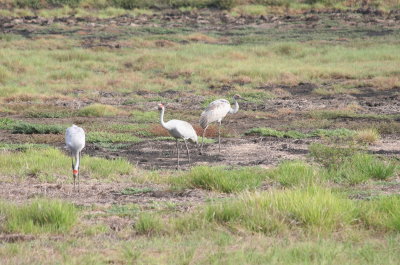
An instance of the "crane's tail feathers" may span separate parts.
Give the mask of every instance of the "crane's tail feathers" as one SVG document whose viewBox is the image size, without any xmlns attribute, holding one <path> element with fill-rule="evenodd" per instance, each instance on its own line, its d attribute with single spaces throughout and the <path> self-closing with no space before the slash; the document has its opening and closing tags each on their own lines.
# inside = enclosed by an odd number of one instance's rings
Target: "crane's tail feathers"
<svg viewBox="0 0 400 265">
<path fill-rule="evenodd" d="M 205 129 L 206 128 L 208 124 L 207 117 L 205 116 L 201 116 L 199 121 L 200 125 L 202 128 L 203 129 Z"/>
</svg>

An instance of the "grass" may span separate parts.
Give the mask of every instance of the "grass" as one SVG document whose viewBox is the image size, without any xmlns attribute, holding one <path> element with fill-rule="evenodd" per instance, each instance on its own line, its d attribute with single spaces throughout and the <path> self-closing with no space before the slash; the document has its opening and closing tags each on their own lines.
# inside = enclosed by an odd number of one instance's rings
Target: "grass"
<svg viewBox="0 0 400 265">
<path fill-rule="evenodd" d="M 310 116 L 313 118 L 324 119 L 340 119 L 338 118 L 347 119 L 357 119 L 378 120 L 394 120 L 399 118 L 400 116 L 397 114 L 376 114 L 372 113 L 366 114 L 359 114 L 352 111 L 344 110 L 314 110 L 310 112 Z"/>
<path fill-rule="evenodd" d="M 293 3 L 292 1 L 251 1 L 257 6 L 240 5 L 222 14 L 192 7 L 200 1 L 168 1 L 178 7 L 184 3 L 182 15 L 190 19 L 196 14 L 219 22 L 219 17 L 237 20 L 234 27 L 219 31 L 202 24 L 200 18 L 195 28 L 185 23 L 173 28 L 165 18 L 175 16 L 175 11 L 130 10 L 110 6 L 110 1 L 81 0 L 78 7 L 66 7 L 48 10 L 15 9 L 0 11 L 1 16 L 21 16 L 108 18 L 102 21 L 93 18 L 93 23 L 82 28 L 84 21 L 66 26 L 62 19 L 41 26 L 18 24 L 18 31 L 0 35 L 1 130 L 5 140 L 19 143 L 0 143 L 0 179 L 6 185 L 22 182 L 21 195 L 2 192 L 5 198 L 17 196 L 18 203 L 0 202 L 0 237 L 17 241 L 0 243 L 0 259 L 4 264 L 398 264 L 399 257 L 399 197 L 395 194 L 399 170 L 398 160 L 368 154 L 362 149 L 379 141 L 379 134 L 396 134 L 399 130 L 397 114 L 364 113 L 367 109 L 354 104 L 343 109 L 315 110 L 305 114 L 286 106 L 286 98 L 291 96 L 297 101 L 296 87 L 302 82 L 315 84 L 313 93 L 337 97 L 338 94 L 363 93 L 373 90 L 391 98 L 398 86 L 399 31 L 388 24 L 388 30 L 382 31 L 382 24 L 367 23 L 359 13 L 349 13 L 353 23 L 344 23 L 319 10 L 333 2 L 316 1 L 312 6 L 316 13 L 299 15 L 319 19 L 318 22 L 307 21 L 305 26 L 299 24 L 296 13 L 301 13 L 308 4 Z M 81 166 L 81 181 L 95 182 L 100 198 L 105 184 L 108 193 L 111 181 L 130 181 L 113 193 L 113 200 L 119 203 L 91 204 L 91 198 L 75 196 L 73 200 L 85 204 L 72 228 L 56 228 L 46 211 L 24 209 L 36 200 L 25 202 L 25 197 L 40 196 L 47 190 L 47 196 L 69 196 L 42 182 L 72 183 L 70 159 L 65 152 L 44 145 L 24 144 L 23 141 L 54 138 L 62 144 L 62 135 L 12 135 L 12 139 L 5 139 L 22 117 L 32 118 L 23 132 L 48 129 L 41 119 L 47 119 L 47 125 L 76 122 L 86 128 L 88 141 L 113 152 L 132 147 L 143 138 L 172 140 L 159 124 L 159 113 L 151 111 L 159 101 L 171 104 L 166 120 L 176 118 L 196 122 L 204 101 L 230 97 L 237 92 L 251 101 L 242 104 L 239 114 L 228 119 L 247 123 L 256 110 L 263 118 L 254 122 L 266 125 L 272 118 L 290 123 L 287 130 L 257 128 L 254 133 L 289 138 L 321 137 L 332 146 L 310 145 L 310 157 L 305 157 L 306 161 L 284 161 L 271 169 L 230 167 L 194 167 L 186 172 L 137 170 L 125 159 L 108 160 L 84 155 Z M 3 210 L 24 208 L 21 220 L 8 227 Z M 270 20 L 274 11 L 285 16 L 285 22 L 278 27 L 263 27 L 261 15 Z M 121 20 L 142 19 L 146 25 L 117 25 Z M 240 25 L 249 14 L 257 17 L 254 26 Z M 41 182 L 32 193 L 25 194 L 23 186 Z M 46 214 L 47 224 L 30 226 L 33 221 Z M 342 190 L 363 191 L 371 196 L 352 196 Z M 43 233 L 31 241 L 14 235 Z M 352 146 L 336 146 L 333 142 L 355 144 Z M 164 192 L 152 194 L 155 184 Z M 236 127 L 236 135 L 249 127 Z M 155 16 L 138 16 L 140 13 L 154 13 Z M 125 15 L 117 19 L 107 19 L 115 16 Z M 331 5 L 340 9 L 341 3 Z M 269 100 L 278 96 L 282 100 Z"/>
<path fill-rule="evenodd" d="M 72 204 L 56 200 L 38 199 L 31 202 L 19 205 L 8 202 L 0 202 L 0 214 L 3 219 L 0 229 L 1 232 L 16 233 L 22 233 L 26 234 L 35 233 L 57 233 L 69 231 L 75 223 L 77 219 L 77 210 Z"/>
<path fill-rule="evenodd" d="M 343 164 L 336 165 L 332 165 L 327 169 L 326 178 L 331 179 L 337 182 L 346 182 L 350 184 L 357 184 L 365 182 L 371 179 L 381 180 L 385 180 L 391 177 L 395 174 L 396 167 L 394 163 L 390 162 L 383 161 L 371 155 L 367 154 L 356 154 L 344 160 Z"/>
<path fill-rule="evenodd" d="M 25 151 L 31 149 L 40 149 L 49 148 L 49 145 L 43 144 L 37 144 L 25 143 L 21 144 L 5 143 L 0 143 L 0 150 L 3 151 Z"/>
<path fill-rule="evenodd" d="M 318 178 L 319 170 L 316 168 L 302 161 L 283 161 L 278 167 L 274 169 L 270 172 L 271 178 L 279 182 L 282 186 L 286 187 L 301 186 L 311 186 L 318 183 Z"/>
<path fill-rule="evenodd" d="M 139 216 L 139 217 L 136 223 L 135 224 L 135 228 L 138 234 L 152 235 L 156 234 L 160 234 L 162 231 L 163 225 L 162 221 L 158 216 L 150 214 L 151 213 L 144 213 Z"/>
<path fill-rule="evenodd" d="M 115 143 L 122 142 L 137 143 L 143 140 L 141 140 L 141 139 L 128 133 L 119 133 L 99 132 L 90 132 L 88 133 L 87 134 L 87 141 L 91 143 Z"/>
<path fill-rule="evenodd" d="M 320 144 L 312 144 L 310 147 L 310 154 L 315 160 L 325 167 L 325 170 L 319 173 L 325 177 L 323 178 L 337 182 L 344 182 L 350 184 L 357 184 L 365 182 L 371 179 L 380 180 L 385 180 L 395 175 L 397 166 L 395 162 L 385 159 L 350 148 L 327 146 Z"/>
<path fill-rule="evenodd" d="M 349 137 L 354 135 L 355 133 L 354 131 L 343 128 L 330 130 L 326 129 L 319 129 L 312 131 L 308 133 L 304 133 L 297 131 L 293 130 L 285 131 L 280 131 L 270 128 L 254 128 L 249 130 L 244 134 L 248 135 L 252 135 L 256 134 L 262 136 L 270 136 L 280 138 L 290 138 L 299 139 L 315 137 Z"/>
<path fill-rule="evenodd" d="M 122 195 L 135 195 L 139 194 L 146 193 L 154 191 L 152 188 L 144 187 L 145 188 L 140 188 L 130 187 L 132 188 L 127 188 L 122 191 L 121 192 Z"/>
<path fill-rule="evenodd" d="M 245 190 L 253 190 L 261 185 L 262 183 L 267 177 L 265 170 L 257 168 L 250 168 L 234 169 L 228 170 L 223 167 L 216 167 L 198 166 L 191 169 L 189 172 L 171 179 L 171 183 L 174 188 L 199 188 L 209 190 L 219 191 L 227 193 L 237 192 Z"/>
<path fill-rule="evenodd" d="M 133 121 L 140 123 L 147 123 L 149 122 L 154 123 L 159 122 L 159 113 L 156 111 L 142 111 L 136 110 L 131 112 L 131 116 Z"/>
<path fill-rule="evenodd" d="M 364 129 L 358 131 L 355 136 L 355 140 L 360 143 L 365 144 L 373 144 L 377 142 L 380 138 L 380 135 L 377 129 Z"/>
<path fill-rule="evenodd" d="M 69 177 L 70 174 L 71 160 L 68 156 L 56 149 L 50 148 L 46 148 L 44 149 L 28 149 L 24 152 L 17 152 L 3 151 L 0 157 L 0 175 L 7 176 L 17 176 L 20 178 L 30 177 L 34 178 L 45 179 L 55 176 L 54 180 L 62 176 L 67 176 L 72 181 Z M 124 175 L 132 174 L 134 171 L 134 167 L 128 162 L 122 159 L 108 160 L 103 158 L 84 156 L 83 155 L 81 163 L 81 173 L 85 176 L 90 176 L 90 178 L 107 179 L 112 179 Z"/>
<path fill-rule="evenodd" d="M 223 224 L 238 224 L 252 231 L 270 234 L 281 232 L 294 227 L 302 227 L 310 230 L 331 232 L 332 231 L 355 223 L 357 219 L 357 212 L 355 206 L 351 201 L 334 194 L 328 190 L 319 188 L 309 188 L 304 189 L 281 191 L 277 191 L 249 194 L 245 194 L 241 196 L 236 200 L 232 202 L 225 202 L 211 206 L 206 209 L 206 219 L 213 222 L 217 222 Z"/>
<path fill-rule="evenodd" d="M 92 117 L 106 117 L 115 116 L 122 113 L 121 112 L 121 111 L 115 107 L 107 105 L 99 104 L 94 104 L 87 106 L 79 110 L 77 113 L 79 116 Z"/>
<path fill-rule="evenodd" d="M 64 133 L 65 129 L 65 127 L 58 125 L 37 124 L 30 123 L 21 121 L 19 121 L 13 125 L 11 131 L 15 134 L 60 134 Z"/>
</svg>

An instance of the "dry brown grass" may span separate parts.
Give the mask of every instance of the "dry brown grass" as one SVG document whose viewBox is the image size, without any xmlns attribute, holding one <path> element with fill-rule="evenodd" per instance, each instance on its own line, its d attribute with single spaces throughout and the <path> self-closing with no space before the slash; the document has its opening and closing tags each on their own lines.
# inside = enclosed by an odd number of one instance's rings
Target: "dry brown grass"
<svg viewBox="0 0 400 265">
<path fill-rule="evenodd" d="M 373 144 L 377 142 L 380 138 L 379 132 L 375 129 L 362 129 L 364 130 L 359 130 L 355 136 L 355 140 L 360 143 L 365 144 Z"/>
<path fill-rule="evenodd" d="M 391 76 L 393 77 L 376 77 L 370 80 L 368 83 L 375 87 L 379 90 L 387 90 L 400 87 L 400 78 L 395 76 Z"/>
<path fill-rule="evenodd" d="M 186 37 L 187 40 L 194 42 L 212 43 L 217 43 L 219 42 L 218 39 L 215 38 L 201 33 L 193 33 L 195 34 L 191 34 Z"/>
</svg>

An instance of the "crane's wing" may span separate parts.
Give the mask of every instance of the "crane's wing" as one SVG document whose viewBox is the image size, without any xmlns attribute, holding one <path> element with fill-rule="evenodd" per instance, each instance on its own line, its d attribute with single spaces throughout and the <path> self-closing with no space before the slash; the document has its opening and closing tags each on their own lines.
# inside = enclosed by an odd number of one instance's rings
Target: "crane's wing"
<svg viewBox="0 0 400 265">
<path fill-rule="evenodd" d="M 169 129 L 168 130 L 171 135 L 176 138 L 179 138 L 188 139 L 192 141 L 197 143 L 197 134 L 192 125 L 189 123 L 185 121 L 179 120 L 171 120 L 166 123 L 166 124 Z"/>
<path fill-rule="evenodd" d="M 83 149 L 85 145 L 85 133 L 83 129 L 75 125 L 72 126 L 66 129 L 65 139 L 66 147 L 71 151 L 79 151 Z"/>
<path fill-rule="evenodd" d="M 206 109 L 202 112 L 200 119 L 200 125 L 203 129 L 207 127 L 208 125 L 209 124 L 215 121 L 219 121 L 223 119 L 227 114 L 230 111 L 231 107 L 229 101 L 228 101 L 224 99 L 219 99 L 210 103 Z"/>
</svg>

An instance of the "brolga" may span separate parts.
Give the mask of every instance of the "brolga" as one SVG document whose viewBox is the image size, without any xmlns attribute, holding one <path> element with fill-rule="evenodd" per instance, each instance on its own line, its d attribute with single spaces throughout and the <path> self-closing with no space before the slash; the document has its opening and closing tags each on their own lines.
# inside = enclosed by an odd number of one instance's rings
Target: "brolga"
<svg viewBox="0 0 400 265">
<path fill-rule="evenodd" d="M 214 101 L 210 103 L 206 109 L 202 113 L 200 119 L 200 125 L 203 129 L 202 139 L 202 143 L 200 149 L 200 154 L 202 154 L 202 150 L 204 142 L 204 138 L 208 127 L 210 123 L 217 121 L 219 125 L 218 137 L 219 151 L 220 153 L 221 149 L 220 139 L 221 129 L 221 123 L 223 118 L 229 113 L 233 114 L 237 113 L 239 109 L 239 105 L 237 100 L 241 99 L 244 100 L 240 95 L 237 94 L 233 96 L 234 103 L 235 101 L 235 105 L 232 109 L 230 102 L 225 99 L 219 99 Z"/>
<path fill-rule="evenodd" d="M 76 178 L 78 178 L 78 192 L 79 190 L 79 172 L 81 153 L 82 150 L 85 146 L 85 133 L 83 129 L 75 125 L 72 125 L 72 126 L 66 129 L 65 139 L 66 147 L 69 151 L 72 159 L 72 168 L 73 176 L 74 190 L 75 192 Z"/>
<path fill-rule="evenodd" d="M 187 154 L 189 163 L 190 163 L 190 154 L 187 142 L 188 141 L 198 144 L 198 138 L 196 132 L 190 123 L 180 120 L 171 120 L 167 122 L 164 122 L 164 118 L 165 106 L 162 104 L 158 104 L 158 109 L 161 113 L 160 120 L 161 124 L 164 128 L 168 130 L 169 134 L 176 139 L 177 162 L 177 167 L 179 170 L 179 161 L 180 163 L 179 156 L 179 148 L 178 143 L 179 139 L 183 139 L 184 142 L 187 150 Z"/>
</svg>

